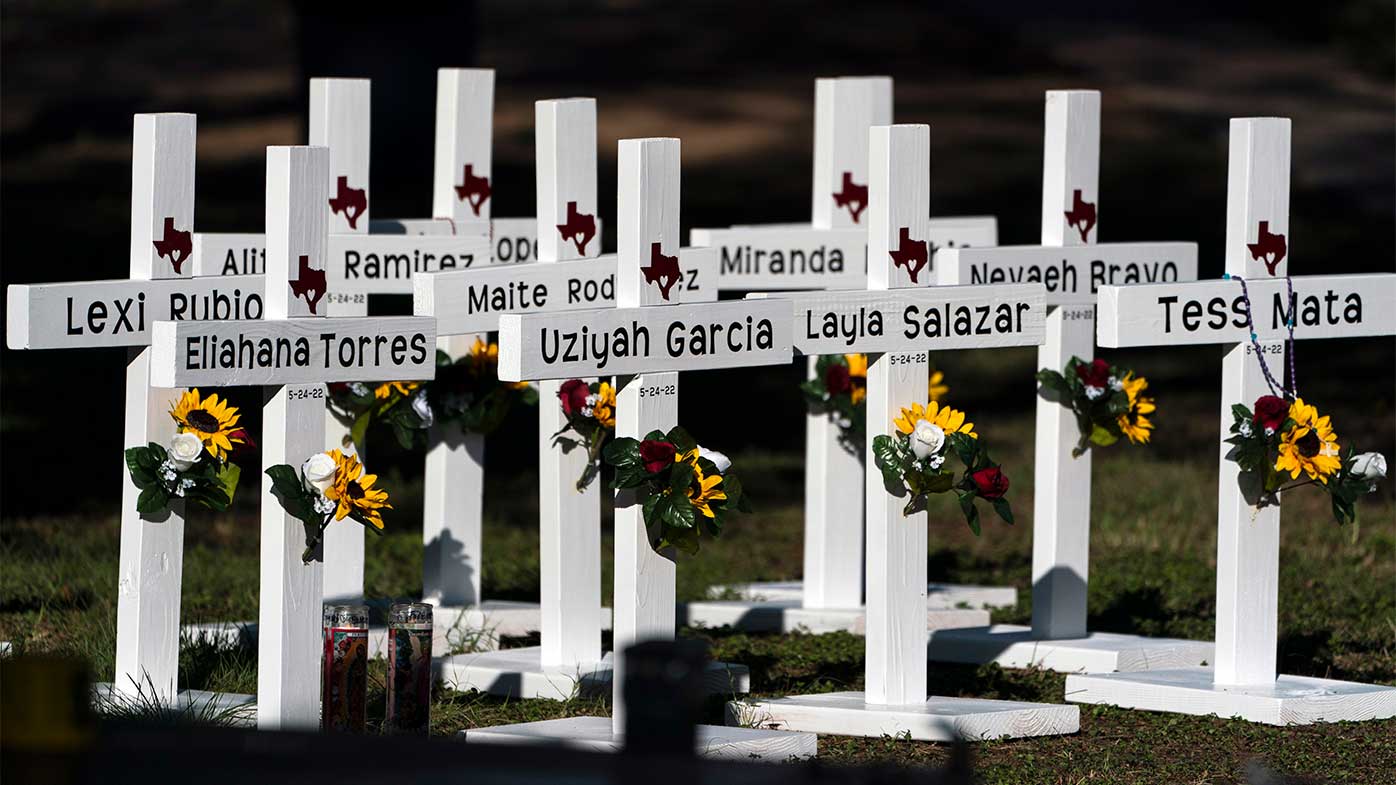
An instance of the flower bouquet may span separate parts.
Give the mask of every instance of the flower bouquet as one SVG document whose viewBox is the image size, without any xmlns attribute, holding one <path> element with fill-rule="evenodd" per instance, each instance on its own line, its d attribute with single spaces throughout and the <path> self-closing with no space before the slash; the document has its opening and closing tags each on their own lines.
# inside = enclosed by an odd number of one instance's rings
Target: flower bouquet
<svg viewBox="0 0 1396 785">
<path fill-rule="evenodd" d="M 1320 416 L 1316 407 L 1305 403 L 1302 398 L 1289 399 L 1274 395 L 1266 395 L 1256 399 L 1253 411 L 1242 404 L 1232 405 L 1233 421 L 1227 443 L 1234 446 L 1227 456 L 1262 490 L 1264 502 L 1273 500 L 1279 492 L 1313 484 L 1330 494 L 1333 518 L 1340 524 L 1356 521 L 1356 499 L 1376 489 L 1376 483 L 1386 476 L 1386 458 L 1380 453 L 1356 454 L 1351 445 L 1345 452 L 1341 450 L 1329 416 Z"/>
<path fill-rule="evenodd" d="M 387 422 L 399 443 L 405 450 L 424 443 L 426 431 L 434 421 L 427 385 L 411 381 L 391 381 L 372 387 L 362 383 L 329 383 L 328 388 L 328 404 L 334 414 L 342 421 L 350 423 L 347 447 L 361 448 L 370 425 L 374 422 Z"/>
<path fill-rule="evenodd" d="M 1054 394 L 1054 398 L 1072 411 L 1077 421 L 1081 437 L 1071 453 L 1077 458 L 1093 447 L 1104 447 L 1114 444 L 1122 437 L 1135 444 L 1147 444 L 1153 425 L 1147 416 L 1156 411 L 1154 399 L 1144 393 L 1148 386 L 1147 380 L 1130 370 L 1113 366 L 1099 358 L 1087 362 L 1073 356 L 1061 373 L 1048 369 L 1041 369 L 1036 376 L 1043 389 Z"/>
<path fill-rule="evenodd" d="M 893 435 L 878 435 L 873 440 L 873 454 L 887 491 L 896 497 L 905 494 L 909 496 L 903 511 L 906 516 L 924 509 L 930 494 L 954 491 L 970 528 L 978 535 L 981 530 L 975 499 L 986 500 L 1006 523 L 1014 523 L 1011 508 L 1005 496 L 1010 483 L 998 465 L 993 463 L 963 412 L 932 402 L 924 410 L 918 402 L 909 409 L 904 408 L 894 422 L 897 432 Z M 952 455 L 964 466 L 964 472 L 958 481 L 947 459 Z"/>
<path fill-rule="evenodd" d="M 840 442 L 849 451 L 861 457 L 866 433 L 866 399 L 868 360 L 866 354 L 821 355 L 816 360 L 814 376 L 801 384 L 800 388 L 811 411 L 829 415 L 840 427 Z M 928 399 L 938 403 L 950 390 L 945 383 L 943 372 L 932 369 L 928 379 Z"/>
<path fill-rule="evenodd" d="M 216 393 L 202 399 L 197 388 L 185 392 L 170 412 L 179 429 L 167 448 L 155 443 L 126 449 L 125 455 L 126 464 L 133 482 L 140 491 L 137 501 L 137 511 L 143 514 L 156 513 L 168 508 L 171 498 L 182 498 L 217 511 L 226 511 L 231 504 L 240 475 L 240 468 L 228 460 L 234 448 L 252 443 L 244 429 L 238 426 L 240 415 L 237 408 L 218 398 Z"/>
<path fill-rule="evenodd" d="M 604 458 L 616 471 L 613 488 L 633 490 L 647 528 L 655 535 L 655 548 L 660 549 L 672 546 L 690 554 L 698 552 L 700 532 L 705 531 L 711 536 L 719 536 L 726 516 L 733 509 L 751 512 L 738 477 L 731 470 L 731 462 L 725 455 L 700 447 L 683 428 L 676 426 L 666 434 L 657 430 L 649 433 L 643 440 L 616 437 L 604 449 Z"/>
<path fill-rule="evenodd" d="M 566 452 L 584 445 L 587 451 L 588 462 L 576 484 L 576 489 L 581 492 L 591 483 L 599 472 L 604 447 L 613 438 L 616 421 L 616 393 L 610 383 L 605 381 L 589 384 L 579 379 L 571 379 L 561 385 L 558 396 L 562 410 L 567 419 L 567 425 L 552 436 L 555 444 Z"/>
<path fill-rule="evenodd" d="M 502 382 L 497 378 L 498 344 L 477 338 L 469 353 L 454 361 L 444 352 L 438 351 L 436 379 L 428 384 L 428 399 L 431 411 L 443 422 L 456 422 L 467 433 L 489 434 L 498 428 L 515 404 L 536 405 L 538 400 L 537 390 L 526 382 Z"/>
<path fill-rule="evenodd" d="M 374 486 L 378 476 L 366 473 L 355 452 L 336 449 L 313 455 L 303 463 L 299 471 L 287 464 L 272 466 L 265 471 L 271 479 L 273 492 L 286 512 L 307 525 L 307 546 L 302 556 L 303 562 L 310 563 L 314 550 L 322 542 L 324 529 L 332 522 L 349 518 L 358 522 L 376 534 L 381 534 L 384 527 L 381 510 L 392 509 L 387 492 Z"/>
</svg>

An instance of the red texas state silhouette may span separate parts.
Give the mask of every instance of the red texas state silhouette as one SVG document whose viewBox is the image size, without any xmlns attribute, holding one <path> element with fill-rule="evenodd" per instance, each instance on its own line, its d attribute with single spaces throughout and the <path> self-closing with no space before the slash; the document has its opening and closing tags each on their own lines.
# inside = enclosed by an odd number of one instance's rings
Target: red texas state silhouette
<svg viewBox="0 0 1396 785">
<path fill-rule="evenodd" d="M 162 239 L 154 240 L 153 244 L 158 257 L 165 257 L 170 261 L 176 274 L 180 274 L 182 263 L 188 258 L 192 251 L 192 243 L 191 232 L 178 230 L 174 227 L 174 217 L 164 217 Z"/>
<path fill-rule="evenodd" d="M 1095 203 L 1083 201 L 1081 189 L 1073 189 L 1073 204 L 1071 209 L 1065 212 L 1065 215 L 1068 225 L 1076 227 L 1080 233 L 1083 242 L 1087 241 L 1089 233 L 1097 221 L 1097 212 Z"/>
<path fill-rule="evenodd" d="M 596 235 L 594 215 L 578 213 L 576 201 L 569 201 L 567 205 L 567 219 L 564 224 L 556 225 L 563 239 L 573 241 L 579 253 L 585 255 L 585 249 L 590 240 Z"/>
<path fill-rule="evenodd" d="M 325 271 L 310 269 L 308 255 L 299 255 L 298 278 L 288 282 L 294 296 L 300 296 L 305 300 L 312 314 L 317 313 L 317 305 L 326 291 L 326 276 Z"/>
<path fill-rule="evenodd" d="M 459 200 L 468 202 L 476 216 L 480 216 L 480 210 L 486 200 L 491 196 L 492 192 L 488 177 L 480 177 L 473 175 L 473 165 L 465 164 L 463 174 L 463 181 L 461 185 L 453 186 Z"/>
<path fill-rule="evenodd" d="M 909 238 L 909 228 L 903 227 L 899 231 L 899 247 L 889 252 L 894 266 L 906 268 L 913 283 L 918 282 L 918 274 L 925 267 L 929 260 L 928 249 L 926 241 L 914 241 Z"/>
<path fill-rule="evenodd" d="M 364 190 L 348 187 L 347 176 L 338 176 L 337 181 L 337 193 L 329 199 L 329 204 L 333 213 L 342 213 L 348 222 L 351 229 L 356 228 L 358 218 L 367 210 L 367 200 Z"/>
<path fill-rule="evenodd" d="M 851 172 L 845 171 L 842 175 L 841 191 L 833 193 L 833 197 L 837 207 L 846 207 L 849 211 L 853 221 L 858 224 L 862 212 L 866 208 L 868 200 L 868 189 L 866 185 L 859 185 L 853 182 Z"/>
<path fill-rule="evenodd" d="M 1287 247 L 1285 235 L 1271 233 L 1268 228 L 1269 221 L 1259 221 L 1257 243 L 1248 243 L 1247 247 L 1255 261 L 1261 261 L 1265 264 L 1268 274 L 1274 277 L 1276 268 L 1286 255 Z"/>
<path fill-rule="evenodd" d="M 652 243 L 650 266 L 641 268 L 647 282 L 657 285 L 660 289 L 663 300 L 670 300 L 670 290 L 682 277 L 677 256 L 667 256 L 662 254 L 660 242 Z"/>
</svg>

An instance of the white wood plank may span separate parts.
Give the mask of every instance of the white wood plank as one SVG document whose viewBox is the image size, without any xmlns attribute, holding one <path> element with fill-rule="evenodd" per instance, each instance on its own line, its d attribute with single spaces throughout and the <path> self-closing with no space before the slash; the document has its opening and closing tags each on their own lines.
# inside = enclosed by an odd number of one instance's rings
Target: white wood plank
<svg viewBox="0 0 1396 785">
<path fill-rule="evenodd" d="M 1364 684 L 1326 679 L 1284 675 L 1264 684 L 1246 685 L 1224 684 L 1215 679 L 1211 669 L 1192 668 L 1166 671 L 1067 676 L 1066 699 L 1073 702 L 1111 705 L 1145 710 L 1239 719 L 1281 726 L 1396 718 L 1396 687 Z"/>
<path fill-rule="evenodd" d="M 840 631 L 862 636 L 866 631 L 865 613 L 861 604 L 843 607 L 809 608 L 800 607 L 800 598 L 774 601 L 720 600 L 693 601 L 679 604 L 678 622 L 679 626 L 699 626 L 713 628 L 729 626 L 745 631 L 788 634 L 802 632 L 818 634 Z M 955 629 L 965 627 L 982 627 L 988 625 L 989 613 L 984 610 L 932 608 L 928 607 L 923 614 L 927 630 Z"/>
<path fill-rule="evenodd" d="M 675 562 L 655 551 L 633 491 L 616 491 L 614 516 L 614 550 L 613 651 L 619 653 L 635 643 L 651 640 L 672 640 L 675 633 Z M 617 438 L 641 438 L 652 430 L 667 431 L 678 423 L 678 375 L 674 373 L 654 373 L 617 379 L 620 387 L 617 398 Z M 612 717 L 614 733 L 622 734 L 625 724 L 625 704 L 623 690 L 626 658 L 617 654 L 615 661 Z"/>
<path fill-rule="evenodd" d="M 370 197 L 371 83 L 366 79 L 312 78 L 310 82 L 309 143 L 330 148 L 330 159 L 328 169 L 329 231 L 335 234 L 368 232 L 372 203 Z"/>
<path fill-rule="evenodd" d="M 678 306 L 617 308 L 560 313 L 504 314 L 499 319 L 500 343 L 499 372 L 501 380 L 558 379 L 651 371 L 655 372 L 786 364 L 791 358 L 791 323 L 789 302 L 773 299 L 733 301 Z"/>
<path fill-rule="evenodd" d="M 928 227 L 930 207 L 929 192 L 929 126 L 922 125 L 877 126 L 869 132 L 869 203 L 880 203 L 885 207 L 868 212 L 868 289 L 879 290 L 931 285 L 935 283 L 929 269 Z M 886 170 L 888 161 L 895 161 L 898 169 Z"/>
<path fill-rule="evenodd" d="M 240 276 L 224 278 L 172 278 L 152 280 L 107 280 L 64 283 L 11 285 L 7 289 L 7 345 L 12 349 L 76 349 L 115 346 L 147 346 L 150 342 L 150 326 L 157 321 L 210 320 L 241 320 L 262 318 L 265 309 L 262 293 L 265 284 L 263 276 Z"/>
<path fill-rule="evenodd" d="M 412 292 L 412 277 L 418 273 L 471 268 L 492 263 L 489 238 L 482 236 L 444 235 L 439 236 L 341 234 L 330 235 L 327 273 L 331 289 L 337 294 L 369 293 L 374 294 L 407 294 Z"/>
<path fill-rule="evenodd" d="M 818 355 L 857 352 L 891 351 L 909 346 L 932 350 L 1041 344 L 1043 335 L 1044 291 L 1040 283 L 993 286 L 928 287 L 844 292 L 812 292 L 775 295 L 764 299 L 792 303 L 795 347 L 801 354 Z"/>
<path fill-rule="evenodd" d="M 325 601 L 343 604 L 358 604 L 364 601 L 365 533 L 363 526 L 338 526 L 327 529 L 322 540 L 323 560 L 323 592 Z M 330 290 L 325 299 L 327 316 L 339 318 L 346 317 L 366 317 L 368 313 L 368 295 L 363 293 L 345 294 L 338 290 L 337 282 L 330 281 Z M 328 405 L 323 410 L 325 437 L 325 449 L 358 449 L 350 434 L 352 421 L 342 421 Z M 361 233 L 343 237 L 365 237 Z M 367 456 L 361 455 L 361 460 L 367 460 Z"/>
<path fill-rule="evenodd" d="M 1079 708 L 1075 706 L 963 698 L 923 697 L 912 703 L 890 707 L 866 701 L 862 692 L 840 692 L 753 701 L 728 702 L 728 723 L 795 731 L 871 737 L 897 737 L 905 735 L 920 741 L 972 741 L 1068 734 L 1079 731 Z"/>
<path fill-rule="evenodd" d="M 481 580 L 482 531 L 485 441 L 483 435 L 463 433 L 457 424 L 433 426 L 425 464 L 423 526 L 424 553 L 423 564 L 423 600 L 439 606 L 457 607 L 478 605 L 482 601 Z"/>
<path fill-rule="evenodd" d="M 618 239 L 617 302 L 622 308 L 683 303 L 683 273 L 678 263 L 680 192 L 680 143 L 678 139 L 625 139 L 620 141 L 617 207 Z M 640 370 L 671 370 L 645 367 Z"/>
<path fill-rule="evenodd" d="M 327 190 L 315 183 L 317 178 L 328 178 L 329 165 L 325 154 L 311 154 L 315 148 L 299 147 L 269 147 L 267 153 L 266 256 L 266 319 L 283 319 L 321 314 L 319 304 L 327 288 L 325 265 L 329 219 L 326 209 L 311 197 Z"/>
<path fill-rule="evenodd" d="M 301 562 L 306 540 L 306 524 L 286 513 L 272 492 L 271 479 L 264 474 L 268 467 L 284 463 L 298 468 L 309 456 L 324 449 L 323 412 L 323 385 L 311 384 L 270 388 L 263 408 L 260 565 L 258 657 L 258 725 L 262 730 L 317 728 L 320 718 L 320 686 L 322 561 Z M 359 526 L 346 519 L 331 526 Z"/>
<path fill-rule="evenodd" d="M 862 457 L 839 442 L 840 427 L 826 413 L 806 417 L 805 518 L 805 538 L 803 556 L 804 591 L 801 604 L 808 609 L 861 607 L 863 600 L 864 505 Z M 810 356 L 808 362 L 811 374 L 818 357 Z"/>
<path fill-rule="evenodd" d="M 1241 284 L 1233 280 L 1211 280 L 1182 285 L 1146 285 L 1101 288 L 1098 336 L 1101 345 L 1111 347 L 1182 345 L 1249 342 Z M 1363 275 L 1297 276 L 1291 279 L 1298 306 L 1294 332 L 1296 340 L 1390 335 L 1396 326 L 1396 280 L 1389 274 L 1367 274 Z M 1284 279 L 1265 276 L 1262 264 L 1260 275 L 1246 278 L 1254 311 L 1255 330 L 1262 341 L 1279 341 L 1287 335 L 1285 320 L 1291 309 Z"/>
<path fill-rule="evenodd" d="M 535 105 L 537 163 L 536 188 L 537 220 L 535 226 L 538 244 L 536 259 L 543 261 L 563 261 L 600 256 L 602 239 L 597 196 L 596 100 L 591 97 L 538 101 Z"/>
<path fill-rule="evenodd" d="M 861 221 L 867 205 L 867 193 L 858 191 L 868 186 L 868 132 L 870 127 L 892 123 L 892 81 L 890 77 L 872 76 L 868 77 L 844 77 L 816 80 L 813 194 L 812 209 L 814 226 L 823 229 L 866 227 Z"/>
<path fill-rule="evenodd" d="M 1095 632 L 1089 632 L 1077 638 L 1047 638 L 1031 627 L 999 624 L 989 626 L 971 626 L 931 631 L 927 657 L 933 661 L 979 664 L 993 663 L 1005 668 L 1037 668 L 1067 673 L 1100 673 L 1168 669 L 1204 666 L 1214 661 L 1216 651 L 1212 642 Z"/>
<path fill-rule="evenodd" d="M 494 81 L 494 69 L 441 68 L 437 73 L 436 125 L 433 188 L 433 217 L 451 217 L 462 234 L 481 233 L 488 228 L 491 216 L 493 180 L 492 175 L 492 132 Z"/>
<path fill-rule="evenodd" d="M 265 247 L 264 236 L 260 233 L 220 233 L 196 232 L 192 236 L 193 250 L 191 261 L 194 276 L 262 275 L 265 271 Z"/>
<path fill-rule="evenodd" d="M 1259 488 L 1242 487 L 1239 465 L 1225 458 L 1230 445 L 1219 443 L 1217 594 L 1215 681 L 1226 686 L 1275 683 L 1278 633 L 1279 504 L 1257 507 Z M 1261 221 L 1267 222 L 1270 232 L 1288 237 L 1290 150 L 1290 123 L 1286 118 L 1231 120 L 1229 158 L 1226 263 L 1228 272 L 1248 279 L 1287 274 L 1288 254 L 1271 271 L 1248 251 L 1246 243 L 1255 243 Z M 1249 405 L 1269 391 L 1258 362 L 1247 342 L 1229 347 L 1223 360 L 1219 433 L 1227 433 L 1233 420 L 1229 407 L 1238 401 Z M 1284 368 L 1284 344 L 1276 342 L 1262 344 L 1278 370 Z M 1382 310 L 1391 318 L 1390 297 Z"/>
<path fill-rule="evenodd" d="M 187 259 L 192 251 L 191 233 L 194 219 L 194 173 L 196 116 L 191 113 L 135 114 L 132 153 L 132 200 L 130 246 L 130 276 L 135 279 L 153 279 L 189 277 L 194 273 Z"/>
<path fill-rule="evenodd" d="M 436 317 L 438 332 L 443 335 L 470 333 L 497 330 L 501 313 L 559 312 L 604 308 L 615 305 L 615 274 L 618 256 L 608 255 L 590 259 L 574 261 L 564 265 L 535 264 L 473 268 L 469 270 L 419 274 L 413 277 L 414 313 Z M 687 302 L 716 301 L 714 252 L 708 249 L 682 249 L 679 253 L 679 264 L 685 279 L 675 287 Z"/>
<path fill-rule="evenodd" d="M 1104 286 L 1143 283 L 1170 283 L 1195 280 L 1197 276 L 1197 245 L 1185 242 L 1156 242 L 1152 243 L 1119 243 L 1060 247 L 1040 246 L 1006 246 L 941 250 L 937 255 L 937 282 L 943 285 L 967 284 L 976 285 L 1028 282 L 1041 282 L 1046 286 L 1049 305 L 1080 305 L 1093 303 L 1099 289 Z"/>
<path fill-rule="evenodd" d="M 183 500 L 173 499 L 166 514 L 142 515 L 135 510 L 140 491 L 133 483 L 123 461 L 116 650 L 114 686 L 120 693 L 130 696 L 141 694 L 166 703 L 174 699 L 177 684 L 183 536 L 185 506 Z M 167 445 L 177 429 L 168 412 L 184 391 L 151 387 L 149 381 L 150 349 L 133 349 L 127 364 L 123 446 L 137 446 L 152 442 Z"/>
<path fill-rule="evenodd" d="M 194 322 L 157 322 L 151 334 L 155 351 L 151 382 L 161 386 L 240 386 L 345 381 L 379 381 L 433 379 L 435 371 L 435 324 L 428 317 L 376 317 L 372 318 L 336 318 L 326 323 L 314 318 L 264 321 Z"/>
<path fill-rule="evenodd" d="M 429 236 L 488 234 L 491 243 L 492 253 L 491 262 L 497 264 L 538 261 L 537 221 L 532 218 L 493 218 L 486 228 L 476 224 L 458 225 L 452 218 L 426 218 L 422 219 L 386 219 L 371 221 L 370 232 L 376 234 Z M 596 218 L 596 231 L 599 238 L 603 223 Z"/>
<path fill-rule="evenodd" d="M 461 731 L 466 741 L 491 744 L 546 745 L 597 752 L 618 752 L 624 749 L 624 737 L 611 730 L 611 722 L 603 717 L 576 717 Z M 743 761 L 762 760 L 785 762 L 793 758 L 815 757 L 818 737 L 809 733 L 794 733 L 749 728 L 699 725 L 696 729 L 695 752 L 703 757 Z"/>
<path fill-rule="evenodd" d="M 815 230 L 809 226 L 802 228 L 778 229 L 759 228 L 695 229 L 690 232 L 691 245 L 717 247 L 719 255 L 719 290 L 768 291 L 810 289 L 851 289 L 865 287 L 866 231 L 860 228 L 837 230 Z"/>
<path fill-rule="evenodd" d="M 1041 245 L 1046 246 L 1071 246 L 1088 244 L 1096 240 L 1097 230 L 1101 97 L 1098 90 L 1054 90 L 1047 92 L 1045 101 L 1043 186 Z"/>
</svg>

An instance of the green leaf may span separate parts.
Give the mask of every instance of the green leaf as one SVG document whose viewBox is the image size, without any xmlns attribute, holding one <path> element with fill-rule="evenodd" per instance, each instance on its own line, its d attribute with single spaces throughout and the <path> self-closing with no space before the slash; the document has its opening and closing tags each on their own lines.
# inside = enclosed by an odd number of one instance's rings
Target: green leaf
<svg viewBox="0 0 1396 785">
<path fill-rule="evenodd" d="M 138 497 L 136 507 L 137 511 L 142 514 L 151 514 L 158 513 L 166 509 L 169 503 L 169 495 L 163 488 L 157 485 L 153 485 L 142 490 Z"/>
<path fill-rule="evenodd" d="M 695 477 L 693 466 L 688 463 L 674 463 L 669 471 L 668 484 L 671 491 L 676 494 L 683 494 L 694 481 Z"/>
<path fill-rule="evenodd" d="M 953 474 L 948 472 L 940 474 L 927 475 L 922 485 L 922 490 L 926 493 L 943 493 L 949 491 L 954 485 L 954 479 Z"/>
<path fill-rule="evenodd" d="M 668 433 L 666 437 L 673 444 L 679 453 L 684 453 L 698 448 L 697 443 L 685 429 L 676 425 Z"/>
<path fill-rule="evenodd" d="M 1242 404 L 1232 404 L 1231 411 L 1238 422 L 1243 421 L 1249 422 L 1254 419 L 1251 410 Z"/>
<path fill-rule="evenodd" d="M 873 452 L 876 466 L 885 474 L 889 471 L 897 472 L 900 468 L 900 461 L 893 436 L 879 435 L 873 438 Z"/>
<path fill-rule="evenodd" d="M 653 526 L 660 522 L 656 518 L 655 511 L 660 500 L 664 497 L 660 494 L 650 494 L 643 499 L 642 506 L 642 515 L 647 527 Z"/>
<path fill-rule="evenodd" d="M 1129 401 L 1127 393 L 1121 391 L 1108 395 L 1106 409 L 1111 416 L 1118 416 L 1129 412 Z"/>
<path fill-rule="evenodd" d="M 361 450 L 366 443 L 366 435 L 372 420 L 372 416 L 370 412 L 364 412 L 355 419 L 349 431 L 349 437 L 357 450 Z"/>
<path fill-rule="evenodd" d="M 232 502 L 240 477 L 241 470 L 239 466 L 230 462 L 225 462 L 218 470 L 215 475 L 217 481 L 227 499 L 228 504 Z"/>
<path fill-rule="evenodd" d="M 1091 444 L 1103 447 L 1112 445 L 1118 441 L 1119 436 L 1108 429 L 1099 425 L 1094 425 L 1090 431 L 1089 440 Z"/>
<path fill-rule="evenodd" d="M 1036 379 L 1043 388 L 1063 398 L 1070 398 L 1072 394 L 1071 388 L 1062 374 L 1049 369 L 1041 369 L 1036 375 Z"/>
<path fill-rule="evenodd" d="M 642 465 L 638 440 L 627 437 L 613 439 L 603 450 L 603 459 L 608 464 L 620 468 Z"/>
<path fill-rule="evenodd" d="M 961 492 L 957 494 L 959 503 L 968 525 L 976 536 L 981 536 L 981 526 L 977 509 L 974 503 L 975 496 L 973 492 Z"/>
<path fill-rule="evenodd" d="M 961 433 L 957 432 L 949 434 L 948 441 L 958 457 L 969 471 L 977 470 L 976 461 L 980 454 L 982 448 L 978 440 Z"/>
<path fill-rule="evenodd" d="M 1011 525 L 1015 523 L 1010 504 L 1006 498 L 998 498 L 991 501 L 995 511 L 1002 520 Z"/>
</svg>

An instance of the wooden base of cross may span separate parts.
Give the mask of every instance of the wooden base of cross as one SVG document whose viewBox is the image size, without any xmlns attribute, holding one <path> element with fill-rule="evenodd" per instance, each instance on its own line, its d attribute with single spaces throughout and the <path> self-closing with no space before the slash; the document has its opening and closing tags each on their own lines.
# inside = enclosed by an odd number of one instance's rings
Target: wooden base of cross
<svg viewBox="0 0 1396 785">
<path fill-rule="evenodd" d="M 1015 607 L 1017 599 L 1017 590 L 1009 586 L 990 586 L 931 582 L 927 586 L 927 609 L 954 609 L 958 608 L 987 609 Z M 804 582 L 799 580 L 755 582 L 714 586 L 710 591 L 714 597 L 728 596 L 738 600 L 780 602 L 792 601 L 804 602 Z"/>
<path fill-rule="evenodd" d="M 927 657 L 932 661 L 977 664 L 994 663 L 1006 668 L 1034 668 L 1066 673 L 1090 673 L 1129 672 L 1201 666 L 1214 661 L 1214 644 L 1210 642 L 1099 632 L 1091 632 L 1078 638 L 1050 639 L 1036 635 L 1030 627 L 1015 625 L 993 625 L 931 631 Z"/>
<path fill-rule="evenodd" d="M 845 608 L 805 608 L 799 598 L 779 600 L 709 600 L 681 603 L 678 609 L 678 622 L 684 626 L 720 627 L 728 626 L 747 631 L 788 633 L 803 630 L 811 633 L 846 632 L 858 635 L 866 634 L 866 612 L 863 607 Z M 932 631 L 948 631 L 958 628 L 988 626 L 989 614 L 987 610 L 932 607 L 938 600 L 928 597 L 927 628 Z"/>
<path fill-rule="evenodd" d="M 559 666 L 543 666 L 541 646 L 499 651 L 456 655 L 441 662 L 440 676 L 444 684 L 459 691 L 476 690 L 504 697 L 564 700 L 575 694 L 603 694 L 611 689 L 613 673 L 612 655 L 609 651 L 598 661 Z M 750 670 L 744 665 L 711 661 L 706 665 L 705 686 L 710 695 L 747 694 L 750 690 Z"/>
<path fill-rule="evenodd" d="M 549 745 L 598 752 L 618 752 L 624 748 L 624 737 L 613 733 L 611 719 L 604 717 L 575 717 L 531 723 L 500 726 L 475 730 L 462 731 L 460 735 L 467 741 L 492 744 Z M 816 755 L 817 739 L 815 735 L 745 727 L 703 726 L 696 728 L 695 752 L 707 758 L 748 761 L 755 760 L 786 761 L 792 758 L 811 758 Z"/>
<path fill-rule="evenodd" d="M 1396 717 L 1396 687 L 1299 676 L 1280 675 L 1274 681 L 1254 686 L 1217 684 L 1212 668 L 1184 668 L 1146 672 L 1068 676 L 1065 691 L 1067 700 L 1077 703 L 1110 705 L 1124 708 L 1240 719 L 1280 726 L 1335 722 L 1375 720 Z"/>
<path fill-rule="evenodd" d="M 932 697 L 923 702 L 906 705 L 876 705 L 866 703 L 863 692 L 839 692 L 727 704 L 728 720 L 730 724 L 869 737 L 909 735 L 910 739 L 924 741 L 972 741 L 1068 734 L 1079 730 L 1079 715 L 1069 706 L 967 698 Z"/>
</svg>

